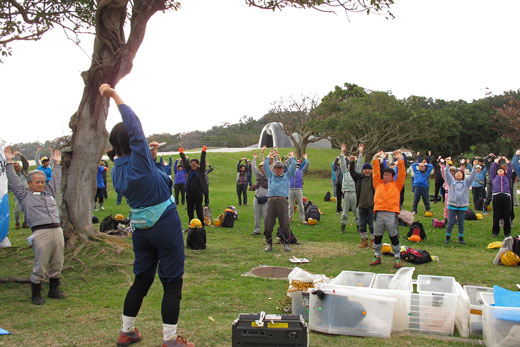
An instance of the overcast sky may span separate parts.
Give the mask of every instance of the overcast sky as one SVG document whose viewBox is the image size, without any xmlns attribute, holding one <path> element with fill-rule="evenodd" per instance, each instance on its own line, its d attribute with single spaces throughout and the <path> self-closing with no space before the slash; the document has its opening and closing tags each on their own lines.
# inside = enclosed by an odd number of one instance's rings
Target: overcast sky
<svg viewBox="0 0 520 347">
<path fill-rule="evenodd" d="M 242 0 L 184 0 L 180 11 L 156 15 L 150 20 L 145 39 L 134 61 L 133 71 L 121 81 L 117 88 L 123 99 L 140 117 L 146 134 L 187 132 L 193 130 L 205 130 L 225 122 L 235 123 L 244 115 L 259 118 L 265 114 L 273 101 L 302 94 L 322 96 L 345 82 L 355 83 L 368 89 L 390 91 L 399 98 L 415 95 L 451 100 L 462 99 L 469 101 L 483 97 L 487 88 L 495 94 L 520 89 L 520 48 L 518 44 L 520 0 L 398 0 L 392 11 L 396 18 L 388 21 L 383 16 L 360 14 L 329 14 L 308 10 L 263 11 L 247 7 Z M 60 30 L 54 30 L 38 42 L 13 43 L 13 55 L 0 64 L 0 89 L 2 120 L 0 138 L 9 143 L 43 141 L 70 133 L 68 121 L 79 105 L 83 87 L 80 72 L 89 69 L 93 38 L 85 38 L 80 48 L 68 41 Z M 109 130 L 120 118 L 117 108 L 112 103 L 107 124 Z"/>
</svg>

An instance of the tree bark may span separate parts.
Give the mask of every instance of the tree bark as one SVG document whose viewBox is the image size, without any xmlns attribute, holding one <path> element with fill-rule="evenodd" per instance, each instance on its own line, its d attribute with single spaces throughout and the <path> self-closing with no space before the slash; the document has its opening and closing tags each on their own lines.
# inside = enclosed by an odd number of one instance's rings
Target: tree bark
<svg viewBox="0 0 520 347">
<path fill-rule="evenodd" d="M 123 28 L 127 15 L 128 0 L 101 0 L 98 5 L 96 16 L 96 36 L 91 66 L 88 71 L 81 73 L 85 84 L 82 98 L 77 111 L 71 118 L 69 125 L 73 131 L 71 148 L 65 151 L 62 159 L 63 168 L 62 187 L 63 191 L 62 218 L 64 233 L 68 246 L 74 246 L 78 238 L 86 241 L 89 236 L 97 233 L 92 226 L 92 216 L 98 163 L 106 149 L 108 134 L 105 126 L 108 113 L 109 99 L 100 96 L 98 89 L 102 83 L 108 83 L 114 87 L 126 75 L 131 71 L 133 60 L 143 40 L 148 20 L 154 13 L 165 9 L 166 0 L 154 1 L 134 0 L 131 22 L 131 32 L 126 42 Z"/>
</svg>

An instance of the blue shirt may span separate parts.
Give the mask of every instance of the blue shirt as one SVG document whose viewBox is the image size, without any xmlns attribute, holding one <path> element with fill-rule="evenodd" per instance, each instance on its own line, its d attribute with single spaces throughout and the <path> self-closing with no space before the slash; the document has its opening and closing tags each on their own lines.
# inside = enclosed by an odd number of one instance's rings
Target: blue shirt
<svg viewBox="0 0 520 347">
<path fill-rule="evenodd" d="M 129 106 L 123 104 L 118 107 L 122 117 L 123 122 L 128 132 L 131 154 L 121 157 L 115 159 L 115 164 L 111 174 L 115 191 L 126 197 L 128 203 L 131 208 L 138 208 L 154 206 L 165 201 L 171 197 L 171 181 L 164 171 L 158 169 L 151 156 L 150 150 L 140 122 L 138 118 Z"/>
<path fill-rule="evenodd" d="M 271 170 L 269 166 L 270 157 L 268 155 L 264 163 L 264 170 L 265 174 L 268 179 L 268 190 L 267 197 L 289 197 L 289 186 L 290 180 L 294 175 L 296 171 L 296 160 L 292 157 L 290 166 L 287 172 L 284 173 L 280 176 L 275 175 Z"/>
<path fill-rule="evenodd" d="M 413 183 L 414 188 L 415 187 L 429 187 L 429 180 L 428 180 L 432 170 L 433 170 L 433 165 L 428 163 L 426 166 L 426 170 L 423 172 L 417 169 L 419 163 L 415 162 L 415 163 L 411 165 L 415 175 Z"/>
<path fill-rule="evenodd" d="M 39 170 L 45 173 L 46 179 L 46 183 L 47 185 L 50 181 L 52 177 L 52 170 L 49 166 L 45 167 L 42 166 L 44 165 L 39 165 L 41 166 L 37 167 L 37 170 Z"/>
<path fill-rule="evenodd" d="M 97 188 L 105 188 L 105 186 L 102 173 L 107 169 L 103 166 L 98 166 L 97 177 Z"/>
</svg>

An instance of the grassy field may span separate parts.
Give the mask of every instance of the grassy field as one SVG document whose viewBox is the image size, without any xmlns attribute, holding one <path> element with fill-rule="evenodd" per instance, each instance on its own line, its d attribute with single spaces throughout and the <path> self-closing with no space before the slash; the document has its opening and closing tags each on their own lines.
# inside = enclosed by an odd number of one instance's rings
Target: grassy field
<svg viewBox="0 0 520 347">
<path fill-rule="evenodd" d="M 334 277 L 343 270 L 371 271 L 381 273 L 394 273 L 392 258 L 384 257 L 382 266 L 369 267 L 373 254 L 371 250 L 357 248 L 359 240 L 351 214 L 346 234 L 340 234 L 340 218 L 335 213 L 335 202 L 323 202 L 323 195 L 331 189 L 330 164 L 338 152 L 334 150 L 310 149 L 308 153 L 311 165 L 305 180 L 304 195 L 317 204 L 323 212 L 321 222 L 315 226 L 306 226 L 294 221 L 291 226 L 301 244 L 293 246 L 290 254 L 283 252 L 278 244 L 271 253 L 264 252 L 264 237 L 251 235 L 253 228 L 253 193 L 249 191 L 249 206 L 238 206 L 235 189 L 236 163 L 239 157 L 252 157 L 251 152 L 233 153 L 208 153 L 207 158 L 216 169 L 210 176 L 210 206 L 215 217 L 229 205 L 236 205 L 240 216 L 233 229 L 207 228 L 207 249 L 202 251 L 186 250 L 186 261 L 179 327 L 179 333 L 200 346 L 231 346 L 231 324 L 239 313 L 266 311 L 270 313 L 279 312 L 280 302 L 284 297 L 287 281 L 247 277 L 241 276 L 255 266 L 264 265 L 291 267 L 289 256 L 306 257 L 311 262 L 300 266 L 306 270 Z M 107 346 L 115 344 L 121 322 L 122 307 L 125 294 L 133 280 L 131 239 L 123 240 L 123 253 L 106 242 L 92 241 L 84 245 L 76 255 L 70 248 L 66 253 L 63 275 L 63 289 L 69 295 L 66 300 L 48 300 L 44 306 L 31 305 L 29 284 L 11 283 L 0 283 L 0 327 L 13 333 L 8 336 L 0 336 L 0 346 Z M 487 250 L 486 246 L 497 239 L 491 237 L 491 214 L 480 221 L 466 221 L 465 246 L 452 241 L 448 246 L 444 242 L 445 229 L 432 229 L 431 218 L 423 217 L 424 206 L 420 203 L 418 218 L 426 228 L 428 239 L 417 246 L 439 257 L 439 261 L 416 266 L 415 276 L 421 274 L 453 276 L 462 284 L 491 286 L 495 284 L 514 290 L 520 274 L 517 267 L 494 266 L 492 262 L 497 250 Z M 363 338 L 310 333 L 310 346 L 345 346 L 352 345 L 375 346 L 393 346 L 412 345 L 431 346 L 466 345 L 472 342 L 458 340 L 452 341 L 435 337 L 395 336 L 390 339 Z M 31 234 L 29 229 L 14 229 L 14 216 L 12 216 L 9 237 L 14 247 L 0 250 L 0 278 L 13 277 L 30 278 L 34 256 L 25 239 Z M 144 336 L 140 346 L 160 346 L 162 332 L 160 308 L 163 288 L 157 278 L 145 299 L 136 324 Z M 126 217 L 129 207 L 125 204 L 115 206 L 115 193 L 110 185 L 106 210 L 94 213 L 101 219 L 108 214 L 123 213 Z M 407 181 L 404 209 L 411 210 L 412 199 L 410 182 Z M 442 218 L 443 204 L 432 204 L 434 217 Z M 405 240 L 407 228 L 401 227 L 401 244 L 418 247 Z M 179 210 L 184 227 L 188 224 L 186 210 L 180 205 Z M 383 242 L 390 242 L 386 234 Z M 518 234 L 516 226 L 512 234 Z"/>
</svg>

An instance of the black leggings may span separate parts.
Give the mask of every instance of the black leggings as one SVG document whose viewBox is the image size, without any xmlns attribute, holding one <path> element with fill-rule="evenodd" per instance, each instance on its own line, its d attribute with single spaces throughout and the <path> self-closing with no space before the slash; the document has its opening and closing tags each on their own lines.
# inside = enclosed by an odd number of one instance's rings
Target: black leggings
<svg viewBox="0 0 520 347">
<path fill-rule="evenodd" d="M 163 290 L 164 290 L 161 310 L 163 322 L 165 324 L 177 324 L 180 310 L 180 302 L 182 295 L 182 286 L 183 280 L 182 278 L 178 278 L 169 283 L 163 283 Z M 136 317 L 142 304 L 144 298 L 147 294 L 149 289 L 153 282 L 153 279 L 149 279 L 137 276 L 133 284 L 127 293 L 124 304 L 123 315 L 130 317 Z"/>
<path fill-rule="evenodd" d="M 492 196 L 493 216 L 493 223 L 492 232 L 494 235 L 498 235 L 500 231 L 499 221 L 502 219 L 504 220 L 504 234 L 506 237 L 510 235 L 511 231 L 511 221 L 512 201 L 511 196 L 506 194 L 496 194 Z"/>
<path fill-rule="evenodd" d="M 237 183 L 236 187 L 236 191 L 237 191 L 239 205 L 242 205 L 242 200 L 245 206 L 246 204 L 247 206 L 247 191 L 248 187 L 247 183 L 243 184 Z M 242 198 L 243 195 L 243 200 Z"/>
</svg>

